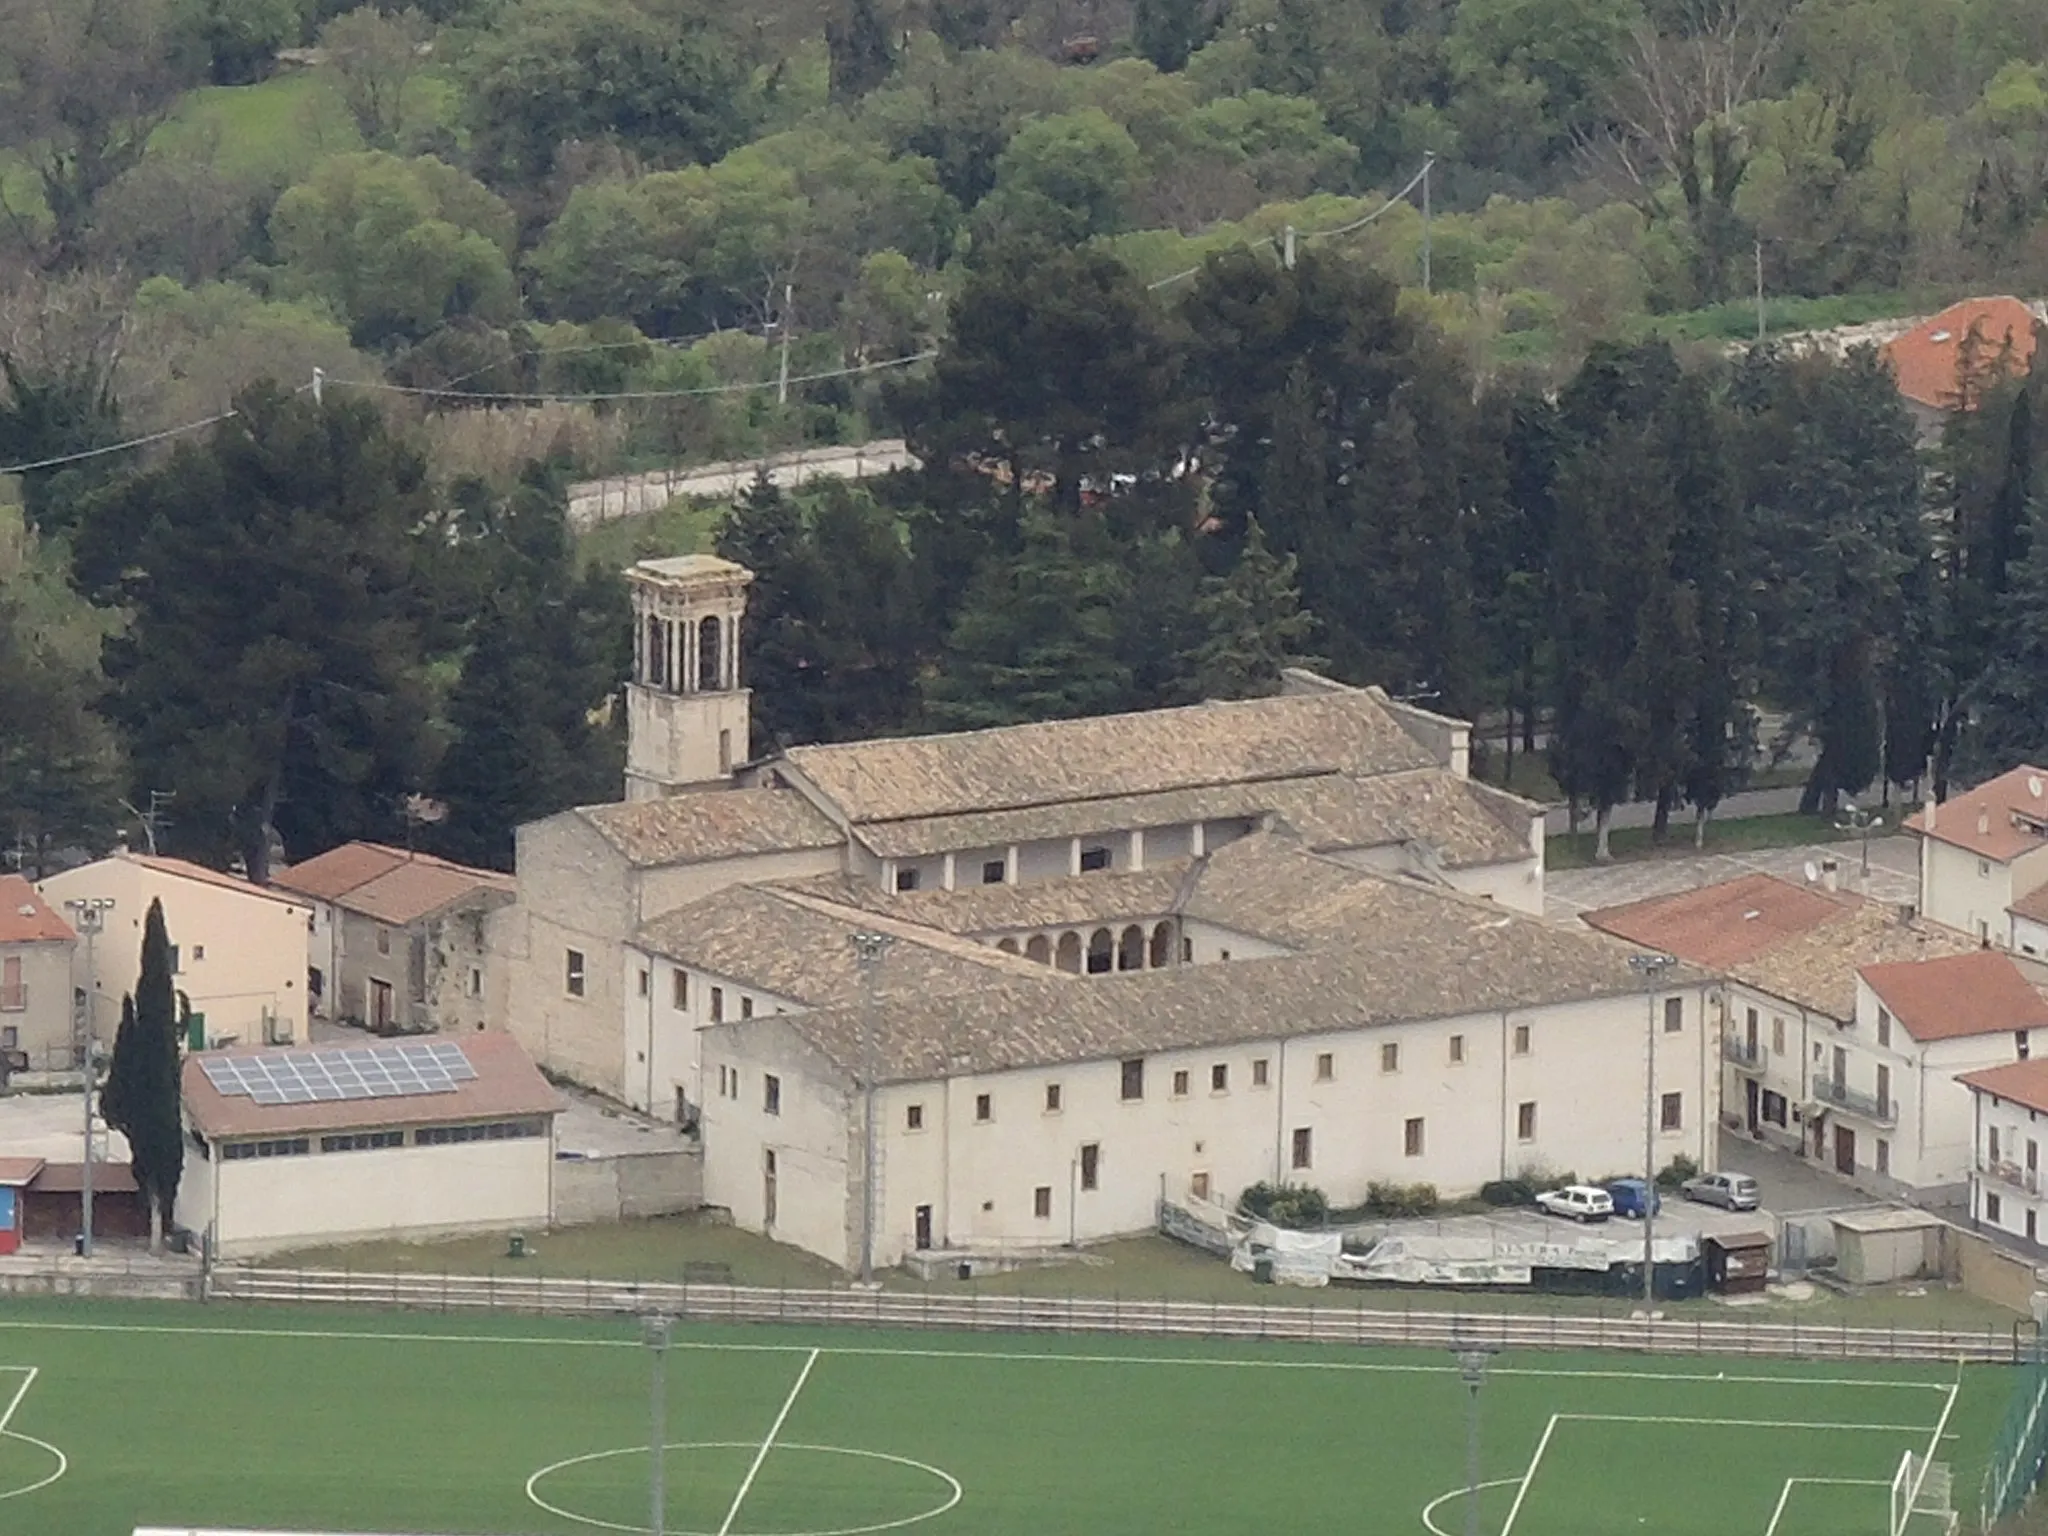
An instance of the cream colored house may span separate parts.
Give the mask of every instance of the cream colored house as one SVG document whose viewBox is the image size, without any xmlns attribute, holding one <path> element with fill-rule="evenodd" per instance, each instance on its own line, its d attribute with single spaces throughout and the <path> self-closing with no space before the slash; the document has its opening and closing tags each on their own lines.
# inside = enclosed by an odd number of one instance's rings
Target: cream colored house
<svg viewBox="0 0 2048 1536">
<path fill-rule="evenodd" d="M 110 1043 L 119 1021 L 122 996 L 132 993 L 139 975 L 143 922 L 152 900 L 161 900 L 173 949 L 174 981 L 212 1040 L 232 1039 L 255 1044 L 305 1041 L 307 1021 L 306 953 L 311 908 L 306 899 L 270 889 L 178 859 L 124 851 L 48 878 L 38 888 L 53 907 L 84 900 L 111 901 L 93 943 L 77 945 L 76 985 L 92 1000 L 95 1037 Z"/>
<path fill-rule="evenodd" d="M 1970 1095 L 1972 1158 L 1969 1179 L 1969 1209 L 1973 1221 L 2006 1239 L 2019 1238 L 2038 1249 L 2048 1229 L 2048 1213 L 2044 1213 L 2043 1150 L 2048 1141 L 2048 1059 L 2028 1059 L 1970 1073 L 1961 1080 Z"/>
<path fill-rule="evenodd" d="M 394 1237 L 409 1239 L 547 1225 L 553 1210 L 554 1126 L 561 1099 L 508 1035 L 485 1031 L 442 1042 L 396 1042 L 284 1052 L 239 1049 L 188 1055 L 182 1085 L 188 1131 L 186 1161 L 178 1197 L 179 1224 L 211 1236 L 214 1252 L 223 1257 L 251 1257 L 292 1248 Z M 388 1064 L 424 1050 L 455 1053 L 460 1067 L 423 1077 Z M 250 1084 L 282 1084 L 289 1098 L 305 1083 L 339 1096 L 266 1103 Z"/>
<path fill-rule="evenodd" d="M 918 900 L 924 933 L 904 931 L 906 906 L 852 878 L 809 883 L 805 914 L 789 927 L 756 918 L 758 954 L 814 956 L 818 974 L 776 980 L 777 1001 L 798 1005 L 809 984 L 822 1005 L 673 1025 L 699 1034 L 706 1198 L 738 1223 L 849 1265 L 856 1261 L 865 1200 L 863 1075 L 872 1059 L 879 1108 L 877 1263 L 920 1249 L 989 1250 L 1086 1241 L 1153 1228 L 1161 1199 L 1232 1199 L 1258 1180 L 1314 1184 L 1338 1204 L 1361 1201 L 1370 1182 L 1433 1183 L 1448 1198 L 1525 1170 L 1577 1170 L 1590 1176 L 1638 1169 L 1650 1113 L 1660 1168 L 1680 1153 L 1707 1162 L 1716 1136 L 1720 1057 L 1705 1005 L 1711 978 L 1683 966 L 1650 996 L 1630 961 L 1634 945 L 1542 922 L 1486 901 L 1346 866 L 1280 830 L 1251 834 L 1179 870 L 1162 965 L 1152 965 L 1151 892 L 1126 886 L 1133 905 L 1116 913 L 1114 888 L 1075 877 L 1005 892 L 1011 913 L 997 914 L 982 891 Z M 1093 974 L 1027 960 L 980 979 L 950 972 L 927 936 L 939 911 L 958 901 L 953 926 L 1023 930 L 1071 919 L 1060 905 L 1086 896 L 1117 963 Z M 746 954 L 679 924 L 664 948 L 697 990 L 723 972 L 751 970 Z M 857 933 L 889 938 L 869 993 L 851 962 Z M 1645 1101 L 1645 1058 L 1653 1028 L 1657 1054 L 1654 1101 Z"/>
<path fill-rule="evenodd" d="M 511 877 L 384 845 L 359 840 L 277 872 L 272 888 L 302 896 L 310 903 L 307 987 L 314 1015 L 356 1023 L 377 1033 L 478 1030 L 503 1017 L 503 999 L 489 994 L 484 940 L 490 915 L 512 902 L 515 888 Z"/>
<path fill-rule="evenodd" d="M 1716 1010 L 1724 1075 L 1721 1096 L 1725 1124 L 1770 1145 L 1811 1157 L 1855 1183 L 1887 1195 L 1934 1197 L 1951 1191 L 1960 1177 L 1955 1156 L 1939 1147 L 1944 1131 L 1921 1114 L 1923 1072 L 1929 1071 L 1933 1119 L 1964 1102 L 1941 1075 L 1958 1045 L 1918 1046 L 1906 1032 L 1880 1023 L 1862 970 L 1875 966 L 1912 977 L 1915 963 L 1977 957 L 1978 946 L 1951 929 L 1852 893 L 1756 874 L 1708 887 L 1583 914 L 1588 926 L 1662 950 L 1725 976 Z M 1937 1139 L 1923 1144 L 1923 1126 Z"/>
<path fill-rule="evenodd" d="M 0 1062 L 19 1062 L 34 1071 L 78 1066 L 80 1016 L 72 993 L 76 935 L 68 923 L 25 879 L 17 875 L 0 875 Z M 0 1081 L 7 1071 L 0 1066 Z"/>
<path fill-rule="evenodd" d="M 2023 765 L 1943 803 L 1931 803 L 1903 824 L 1920 838 L 1920 908 L 1927 917 L 1961 931 L 1983 944 L 2010 948 L 2015 942 L 2011 908 L 2048 884 L 2048 770 Z"/>
</svg>

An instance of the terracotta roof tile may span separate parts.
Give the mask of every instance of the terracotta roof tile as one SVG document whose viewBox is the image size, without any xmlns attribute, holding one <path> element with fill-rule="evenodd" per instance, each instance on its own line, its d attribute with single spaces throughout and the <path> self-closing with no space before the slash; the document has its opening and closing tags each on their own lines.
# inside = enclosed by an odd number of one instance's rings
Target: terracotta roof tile
<svg viewBox="0 0 2048 1536">
<path fill-rule="evenodd" d="M 2000 862 L 2009 862 L 2027 852 L 2048 845 L 2048 769 L 2022 765 L 1940 804 L 1927 806 L 1903 822 L 1904 829 Z"/>
<path fill-rule="evenodd" d="M 1920 404 L 1949 411 L 1959 404 L 1959 366 L 1965 339 L 1974 333 L 1981 360 L 1988 363 L 2009 343 L 2013 366 L 2018 373 L 2026 372 L 2032 355 L 2039 318 L 2030 307 L 2015 298 L 2004 296 L 1968 299 L 1948 307 L 1882 346 L 1881 353 L 1892 367 L 1901 395 Z"/>
<path fill-rule="evenodd" d="M 2000 951 L 1977 949 L 1969 953 L 1916 962 L 1866 965 L 1858 972 L 1913 1038 L 1923 1042 L 2048 1027 L 2048 999 L 2026 981 L 2013 961 Z"/>
<path fill-rule="evenodd" d="M 297 907 L 304 907 L 304 901 L 294 893 L 275 890 L 257 885 L 243 878 L 211 869 L 182 859 L 124 851 L 111 856 L 164 874 L 186 879 Z"/>
<path fill-rule="evenodd" d="M 272 883 L 275 887 L 323 900 L 331 901 L 387 871 L 406 857 L 400 850 L 362 840 L 344 844 L 275 872 Z"/>
<path fill-rule="evenodd" d="M 24 877 L 10 874 L 0 876 L 0 944 L 74 941 L 76 936 L 71 927 Z"/>
<path fill-rule="evenodd" d="M 2032 1110 L 2048 1112 L 2048 1059 L 2030 1059 L 1959 1075 L 1959 1081 L 1970 1087 Z"/>
<path fill-rule="evenodd" d="M 760 788 L 691 792 L 661 799 L 585 807 L 573 813 L 582 817 L 636 867 L 708 861 L 782 851 L 829 848 L 844 842 L 844 833 L 802 795 L 791 790 Z"/>
<path fill-rule="evenodd" d="M 30 1183 L 45 1166 L 45 1160 L 37 1157 L 0 1157 L 0 1186 L 19 1187 Z"/>
<path fill-rule="evenodd" d="M 2048 885 L 2043 885 L 2011 904 L 2008 909 L 2012 914 L 2048 925 Z"/>
<path fill-rule="evenodd" d="M 372 843 L 349 843 L 282 872 L 273 883 L 278 887 L 331 901 L 334 905 L 393 926 L 403 926 L 471 899 L 509 900 L 517 890 L 512 876 Z"/>
<path fill-rule="evenodd" d="M 562 1108 L 562 1100 L 510 1035 L 493 1030 L 446 1037 L 460 1046 L 478 1076 L 445 1093 L 299 1104 L 259 1105 L 247 1096 L 221 1094 L 204 1074 L 203 1060 L 276 1054 L 283 1050 L 304 1051 L 305 1047 L 241 1049 L 196 1053 L 185 1058 L 181 1088 L 189 1120 L 209 1138 L 245 1138 L 492 1120 L 553 1114 Z"/>
<path fill-rule="evenodd" d="M 1015 884 L 969 884 L 952 891 L 938 890 L 892 893 L 856 876 L 832 875 L 791 884 L 787 889 L 955 934 L 984 934 L 1029 928 L 1086 925 L 1165 916 L 1174 911 L 1192 864 L 1187 859 L 1152 864 L 1142 871 L 1107 871 Z"/>
</svg>

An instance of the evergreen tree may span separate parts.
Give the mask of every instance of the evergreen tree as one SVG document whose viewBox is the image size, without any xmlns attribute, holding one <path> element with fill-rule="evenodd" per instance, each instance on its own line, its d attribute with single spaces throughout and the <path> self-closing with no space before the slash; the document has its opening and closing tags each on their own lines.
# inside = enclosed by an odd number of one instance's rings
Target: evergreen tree
<svg viewBox="0 0 2048 1536">
<path fill-rule="evenodd" d="M 136 1182 L 149 1208 L 151 1253 L 160 1252 L 165 1223 L 172 1219 L 182 1173 L 184 1140 L 181 1102 L 179 1012 L 174 985 L 171 952 L 161 901 L 152 900 L 144 921 L 139 979 L 132 997 L 124 998 L 123 1019 L 102 1100 L 102 1112 L 108 1124 L 127 1138 Z"/>
<path fill-rule="evenodd" d="M 1024 547 L 1015 561 L 991 561 L 976 578 L 956 620 L 937 670 L 925 680 L 926 717 L 937 729 L 965 729 L 1116 712 L 1133 706 L 1132 677 L 1116 650 L 1121 616 L 1129 597 L 1129 578 L 1119 565 L 1077 553 L 1070 532 L 1038 514 L 1023 527 Z"/>
<path fill-rule="evenodd" d="M 895 57 L 888 25 L 876 0 L 841 0 L 825 26 L 829 61 L 829 99 L 835 106 L 852 103 L 884 83 L 894 69 Z"/>
<path fill-rule="evenodd" d="M 2048 765 L 2048 496 L 2036 495 L 2031 508 L 2030 533 L 2023 554 L 2011 568 L 2011 580 L 1999 604 L 1991 661 L 1968 701 L 1974 717 L 1969 756 L 1962 766 L 1973 776 L 1990 776 L 2021 764 Z"/>
<path fill-rule="evenodd" d="M 1301 608 L 1294 555 L 1277 556 L 1268 549 L 1260 525 L 1253 519 L 1235 564 L 1227 575 L 1205 579 L 1196 610 L 1203 632 L 1203 640 L 1186 655 L 1186 689 L 1193 698 L 1235 699 L 1278 693 L 1281 672 L 1285 667 L 1321 665 L 1304 651 L 1315 630 L 1315 618 Z"/>
<path fill-rule="evenodd" d="M 1162 72 L 1171 73 L 1184 69 L 1190 57 L 1214 32 L 1217 19 L 1209 14 L 1208 0 L 1136 0 L 1133 16 L 1133 44 L 1138 52 Z"/>
</svg>

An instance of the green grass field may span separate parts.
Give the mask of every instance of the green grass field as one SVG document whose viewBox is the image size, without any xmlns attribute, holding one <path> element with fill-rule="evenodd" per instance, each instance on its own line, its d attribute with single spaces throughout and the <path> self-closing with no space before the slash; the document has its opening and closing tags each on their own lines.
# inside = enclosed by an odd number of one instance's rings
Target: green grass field
<svg viewBox="0 0 2048 1536">
<path fill-rule="evenodd" d="M 1269 1532 L 1462 1533 L 1466 1394 L 1451 1360 L 1434 1354 L 1198 1342 L 679 1327 L 667 1362 L 665 1530 L 715 1536 L 840 1536 L 917 1528 L 923 1536 Z M 651 1358 L 634 1323 L 15 1301 L 0 1312 L 0 1532 L 125 1536 L 137 1525 L 548 1536 L 648 1530 Z M 1952 1463 L 1959 1506 L 1969 1506 L 2012 1379 L 2006 1370 L 1603 1356 L 1499 1356 L 1483 1393 L 1482 1529 L 1494 1536 L 1887 1536 L 1888 1482 L 1908 1448 Z"/>
</svg>

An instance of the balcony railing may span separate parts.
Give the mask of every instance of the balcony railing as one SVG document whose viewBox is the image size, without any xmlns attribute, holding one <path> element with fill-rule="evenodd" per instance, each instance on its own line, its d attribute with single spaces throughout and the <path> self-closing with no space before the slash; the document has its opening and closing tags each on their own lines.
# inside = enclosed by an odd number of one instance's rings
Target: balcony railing
<svg viewBox="0 0 2048 1536">
<path fill-rule="evenodd" d="M 1763 1052 L 1760 1046 L 1750 1044 L 1745 1038 L 1731 1035 L 1723 1037 L 1722 1052 L 1724 1059 L 1737 1065 L 1754 1068 L 1762 1064 Z"/>
<path fill-rule="evenodd" d="M 2025 1168 L 2009 1161 L 1996 1161 L 1980 1158 L 1977 1165 L 1978 1174 L 2034 1196 L 2041 1191 L 2038 1169 Z"/>
<path fill-rule="evenodd" d="M 1881 1124 L 1895 1124 L 1897 1119 L 1897 1100 L 1881 1098 L 1840 1084 L 1829 1078 L 1816 1078 L 1811 1085 L 1814 1098 L 1833 1107 Z"/>
<path fill-rule="evenodd" d="M 27 1006 L 28 991 L 26 982 L 0 983 L 0 1012 L 24 1012 Z"/>
</svg>

